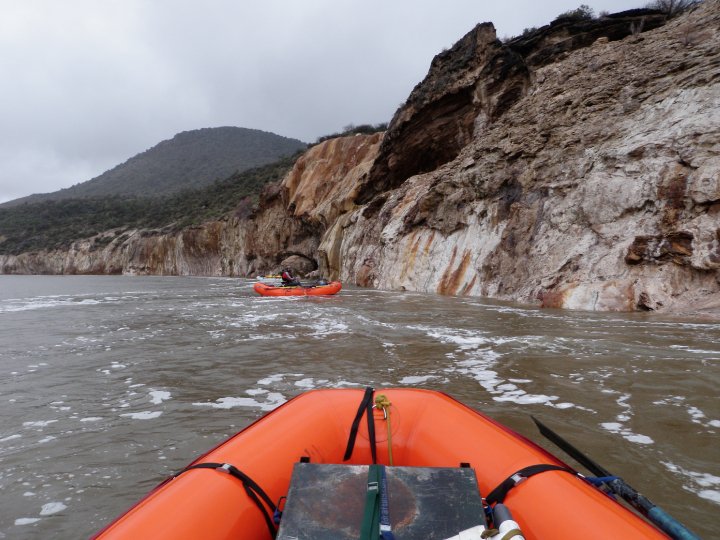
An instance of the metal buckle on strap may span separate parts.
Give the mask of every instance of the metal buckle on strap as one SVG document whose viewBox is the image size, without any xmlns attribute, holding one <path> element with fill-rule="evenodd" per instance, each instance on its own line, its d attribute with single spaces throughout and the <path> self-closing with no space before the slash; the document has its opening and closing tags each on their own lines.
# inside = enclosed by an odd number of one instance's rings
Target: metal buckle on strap
<svg viewBox="0 0 720 540">
<path fill-rule="evenodd" d="M 216 469 L 219 470 L 217 471 L 224 472 L 230 474 L 230 469 L 232 466 L 231 464 L 225 463 Z"/>
<path fill-rule="evenodd" d="M 369 482 L 368 485 L 368 491 L 377 491 L 379 488 L 378 482 Z"/>
<path fill-rule="evenodd" d="M 527 477 L 521 475 L 516 473 L 517 474 L 513 474 L 510 478 L 515 483 L 512 485 L 516 486 L 521 483 L 528 479 L 527 478 Z"/>
</svg>

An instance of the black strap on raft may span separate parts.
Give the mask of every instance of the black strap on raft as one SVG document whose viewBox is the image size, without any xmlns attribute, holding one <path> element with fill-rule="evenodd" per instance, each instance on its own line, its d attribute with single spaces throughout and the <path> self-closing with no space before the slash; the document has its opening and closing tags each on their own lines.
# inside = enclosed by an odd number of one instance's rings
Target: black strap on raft
<svg viewBox="0 0 720 540">
<path fill-rule="evenodd" d="M 359 426 L 362 417 L 365 413 L 367 417 L 368 432 L 373 465 L 377 463 L 376 450 L 376 444 L 375 429 L 373 411 L 373 399 L 374 389 L 371 387 L 367 387 L 351 427 L 348 443 L 343 460 L 348 461 L 352 455 Z"/>
<path fill-rule="evenodd" d="M 497 503 L 502 503 L 510 490 L 530 477 L 543 472 L 550 471 L 562 471 L 577 475 L 577 472 L 569 468 L 550 464 L 539 464 L 526 467 L 519 470 L 505 480 L 493 490 L 490 493 L 486 498 L 486 502 L 490 505 Z"/>
<path fill-rule="evenodd" d="M 231 464 L 224 463 L 201 463 L 187 467 L 173 476 L 176 477 L 189 470 L 196 469 L 212 469 L 229 474 L 241 481 L 247 494 L 250 498 L 261 511 L 268 527 L 271 538 L 276 539 L 277 532 L 273 517 L 277 511 L 277 507 L 267 494 L 257 483 L 244 473 Z"/>
</svg>

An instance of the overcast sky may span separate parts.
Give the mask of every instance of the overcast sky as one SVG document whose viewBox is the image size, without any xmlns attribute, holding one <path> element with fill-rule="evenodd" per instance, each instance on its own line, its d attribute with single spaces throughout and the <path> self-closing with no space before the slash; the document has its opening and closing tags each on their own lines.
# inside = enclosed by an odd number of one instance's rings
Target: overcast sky
<svg viewBox="0 0 720 540">
<path fill-rule="evenodd" d="M 451 46 L 479 22 L 493 21 L 499 38 L 519 35 L 525 27 L 546 25 L 558 14 L 586 3 L 596 11 L 616 12 L 645 4 L 631 0 L 504 0 L 500 2 L 473 0 L 0 0 L 0 203 L 34 193 L 51 192 L 90 179 L 179 132 L 206 127 L 236 126 L 260 129 L 309 142 L 353 124 L 387 122 L 416 84 L 424 78 L 434 55 Z"/>
</svg>

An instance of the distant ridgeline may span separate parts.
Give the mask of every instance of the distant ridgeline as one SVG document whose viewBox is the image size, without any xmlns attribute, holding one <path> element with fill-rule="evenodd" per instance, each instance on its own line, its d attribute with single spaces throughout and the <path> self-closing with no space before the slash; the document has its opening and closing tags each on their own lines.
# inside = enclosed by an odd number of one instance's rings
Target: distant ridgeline
<svg viewBox="0 0 720 540">
<path fill-rule="evenodd" d="M 232 174 L 271 163 L 306 148 L 306 144 L 301 141 L 258 130 L 235 127 L 216 127 L 182 132 L 129 159 L 125 162 L 88 181 L 51 193 L 31 195 L 2 204 L 0 209 L 24 203 L 76 198 L 103 197 L 111 195 L 132 196 L 165 196 L 185 190 L 199 188 L 227 178 Z"/>
<path fill-rule="evenodd" d="M 235 127 L 219 127 L 186 131 L 160 143 L 93 179 L 53 193 L 31 195 L 0 205 L 0 254 L 16 254 L 28 251 L 65 248 L 74 240 L 85 238 L 110 229 L 181 227 L 195 224 L 230 213 L 238 206 L 251 204 L 246 198 L 256 198 L 264 185 L 281 179 L 294 162 L 289 157 L 305 149 L 307 145 L 301 141 L 258 130 Z"/>
</svg>

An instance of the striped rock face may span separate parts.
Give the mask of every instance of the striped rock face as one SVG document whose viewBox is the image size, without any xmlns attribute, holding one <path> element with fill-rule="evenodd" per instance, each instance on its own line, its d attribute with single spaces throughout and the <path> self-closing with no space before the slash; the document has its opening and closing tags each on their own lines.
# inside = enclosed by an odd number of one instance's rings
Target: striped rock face
<svg viewBox="0 0 720 540">
<path fill-rule="evenodd" d="M 652 310 L 678 312 L 720 308 L 720 24 L 720 3 L 713 1 L 656 29 L 614 40 L 602 39 L 586 47 L 568 51 L 547 63 L 506 70 L 516 83 L 494 86 L 502 92 L 511 86 L 524 89 L 507 109 L 490 114 L 487 108 L 477 106 L 472 137 L 465 140 L 465 115 L 455 127 L 463 144 L 456 157 L 403 179 L 398 176 L 422 164 L 423 152 L 434 152 L 433 141 L 410 136 L 407 126 L 439 130 L 441 114 L 432 114 L 433 102 L 441 112 L 451 97 L 440 93 L 432 100 L 420 91 L 440 87 L 433 70 L 416 89 L 416 97 L 397 113 L 359 197 L 365 203 L 330 226 L 319 249 L 326 269 L 342 279 L 363 286 L 485 296 L 563 308 L 595 310 Z M 465 86 L 474 78 L 479 101 L 494 102 L 487 77 L 490 67 L 468 63 L 462 76 L 442 76 Z M 473 53 L 478 62 L 509 58 L 481 27 L 472 46 L 485 42 L 485 53 Z M 404 155 L 398 139 L 408 142 Z"/>
</svg>

